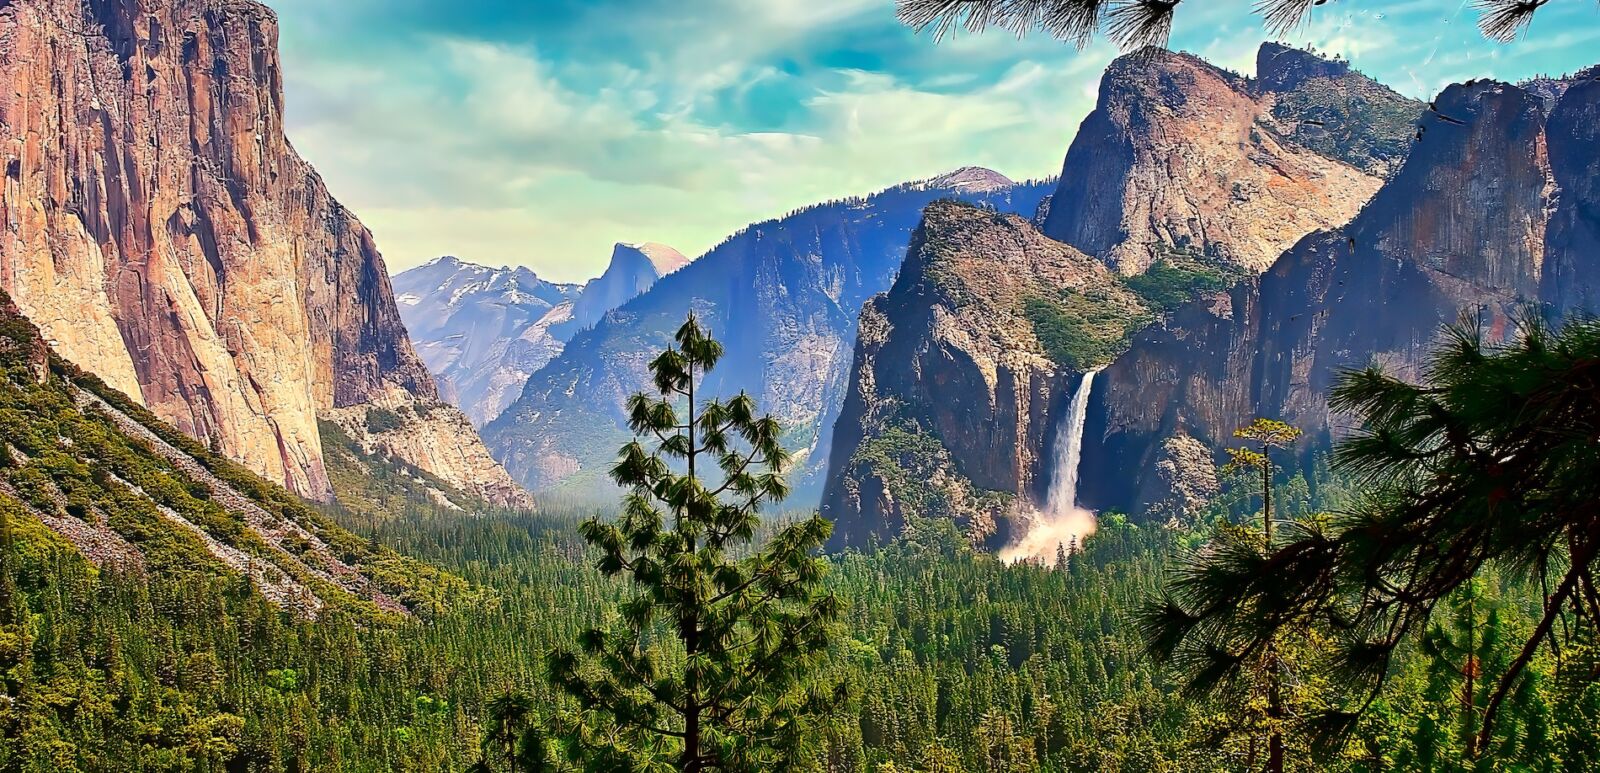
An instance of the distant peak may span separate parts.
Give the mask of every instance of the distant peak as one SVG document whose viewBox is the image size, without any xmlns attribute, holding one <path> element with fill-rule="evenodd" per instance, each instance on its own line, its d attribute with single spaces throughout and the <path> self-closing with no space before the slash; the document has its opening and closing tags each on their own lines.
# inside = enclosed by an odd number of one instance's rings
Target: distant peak
<svg viewBox="0 0 1600 773">
<path fill-rule="evenodd" d="M 679 251 L 669 246 L 654 242 L 629 243 L 621 241 L 615 245 L 611 264 L 616 265 L 619 260 L 626 260 L 632 255 L 642 256 L 652 267 L 657 276 L 664 276 L 688 264 L 690 260 Z"/>
<path fill-rule="evenodd" d="M 1273 42 L 1264 42 L 1258 50 L 1256 61 L 1256 77 L 1261 89 L 1268 91 L 1288 91 L 1296 88 L 1308 80 L 1315 78 L 1338 78 L 1350 73 L 1350 63 L 1337 57 L 1327 57 L 1313 51 L 1293 47 Z"/>
<path fill-rule="evenodd" d="M 974 166 L 964 166 L 953 171 L 922 181 L 921 186 L 930 189 L 945 189 L 966 193 L 979 193 L 1000 191 L 1015 187 L 1015 182 L 1004 175 L 986 168 Z"/>
</svg>

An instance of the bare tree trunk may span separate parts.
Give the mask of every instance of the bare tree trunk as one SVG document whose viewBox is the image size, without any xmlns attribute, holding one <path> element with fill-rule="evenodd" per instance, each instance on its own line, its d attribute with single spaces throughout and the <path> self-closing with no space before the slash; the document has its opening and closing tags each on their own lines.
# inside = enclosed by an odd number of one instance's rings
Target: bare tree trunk
<svg viewBox="0 0 1600 773">
<path fill-rule="evenodd" d="M 684 747 L 680 763 L 682 770 L 691 773 L 702 768 L 700 756 L 701 726 L 701 706 L 698 680 L 694 670 L 694 660 L 699 650 L 699 632 L 694 610 L 699 604 L 693 597 L 694 588 L 685 588 L 685 609 L 680 618 L 680 634 L 685 644 L 686 658 L 684 722 Z M 695 484 L 695 463 L 698 450 L 695 445 L 695 394 L 694 369 L 692 364 L 689 368 L 688 390 L 688 412 L 687 429 L 689 441 L 687 468 L 691 485 Z M 698 550 L 694 540 L 689 540 L 685 548 L 691 553 Z M 679 513 L 680 520 L 686 514 Z"/>
<path fill-rule="evenodd" d="M 1268 716 L 1273 725 L 1268 740 L 1268 752 L 1265 770 L 1269 773 L 1282 773 L 1285 765 L 1285 752 L 1281 724 L 1283 713 L 1278 670 L 1279 666 L 1275 643 L 1269 643 L 1266 652 L 1266 665 L 1268 684 Z M 1262 444 L 1263 476 L 1263 516 L 1266 551 L 1271 551 L 1273 515 L 1271 497 L 1271 485 L 1272 465 L 1269 454 L 1270 448 L 1267 444 Z"/>
</svg>

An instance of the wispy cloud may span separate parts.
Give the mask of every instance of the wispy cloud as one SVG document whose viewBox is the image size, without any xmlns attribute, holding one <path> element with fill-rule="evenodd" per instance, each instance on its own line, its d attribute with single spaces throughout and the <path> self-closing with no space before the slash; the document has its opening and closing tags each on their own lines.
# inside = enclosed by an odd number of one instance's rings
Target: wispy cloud
<svg viewBox="0 0 1600 773">
<path fill-rule="evenodd" d="M 448 252 L 481 262 L 526 264 L 556 279 L 581 279 L 599 271 L 613 241 L 659 240 L 696 254 L 740 226 L 814 201 L 871 190 L 967 164 L 987 165 L 1018 178 L 1057 170 L 1077 124 L 1092 106 L 1099 72 L 1116 52 L 1101 43 L 1081 52 L 1052 40 L 996 34 L 959 36 L 937 47 L 896 24 L 891 0 L 710 0 L 688 3 L 654 0 L 546 1 L 468 0 L 446 9 L 429 0 L 279 0 L 291 138 L 341 196 L 374 230 L 393 270 Z M 1415 0 L 1397 5 L 1331 4 L 1291 40 L 1339 53 L 1406 92 L 1423 97 L 1451 79 L 1487 75 L 1510 78 L 1580 67 L 1597 37 L 1594 17 L 1523 46 L 1499 49 L 1482 42 L 1452 1 Z M 1263 35 L 1245 0 L 1226 0 L 1179 16 L 1174 42 L 1232 69 L 1248 71 Z"/>
</svg>

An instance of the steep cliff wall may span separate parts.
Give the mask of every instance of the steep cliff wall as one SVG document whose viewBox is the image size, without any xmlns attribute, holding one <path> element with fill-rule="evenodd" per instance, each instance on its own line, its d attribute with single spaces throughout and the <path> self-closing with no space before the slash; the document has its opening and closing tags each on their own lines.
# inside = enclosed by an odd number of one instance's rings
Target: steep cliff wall
<svg viewBox="0 0 1600 773">
<path fill-rule="evenodd" d="M 335 200 L 284 137 L 282 87 L 273 12 L 251 0 L 17 0 L 0 5 L 0 162 L 5 171 L 0 222 L 0 283 L 65 358 L 96 372 L 182 430 L 309 497 L 330 495 L 316 423 L 317 411 L 356 405 L 396 388 L 425 403 L 436 399 L 433 381 L 408 343 L 373 236 Z"/>
<path fill-rule="evenodd" d="M 1185 433 L 1217 452 L 1229 442 L 1232 429 L 1258 415 L 1282 418 L 1308 431 L 1302 454 L 1325 448 L 1344 431 L 1344 421 L 1329 413 L 1325 395 L 1340 371 L 1376 363 L 1405 378 L 1415 378 L 1443 327 L 1464 315 L 1479 322 L 1491 339 L 1506 335 L 1520 310 L 1543 301 L 1553 317 L 1582 308 L 1600 257 L 1593 236 L 1597 147 L 1574 119 L 1594 114 L 1600 89 L 1570 88 L 1546 123 L 1541 97 L 1504 83 L 1477 82 L 1447 88 L 1420 122 L 1421 136 L 1402 168 L 1356 219 L 1343 229 L 1310 235 L 1281 257 L 1261 279 L 1191 305 L 1144 334 L 1104 375 L 1091 410 L 1084 459 L 1083 501 L 1091 507 L 1145 508 L 1170 494 L 1158 480 L 1140 473 L 1156 462 L 1166 438 Z"/>
<path fill-rule="evenodd" d="M 609 312 L 650 289 L 661 278 L 688 265 L 689 259 L 672 247 L 657 243 L 637 244 L 617 243 L 604 274 L 585 284 L 572 310 L 572 319 L 567 325 L 575 330 L 593 327 Z"/>
<path fill-rule="evenodd" d="M 1555 187 L 1554 206 L 1547 233 L 1545 261 L 1541 278 L 1541 297 L 1563 314 L 1579 309 L 1600 310 L 1600 152 L 1595 151 L 1600 145 L 1600 68 L 1595 68 L 1565 89 L 1546 125 L 1546 140 Z"/>
<path fill-rule="evenodd" d="M 999 547 L 1011 537 L 1012 498 L 1035 488 L 1049 434 L 1063 411 L 1055 402 L 1077 375 L 1051 351 L 1050 330 L 1040 317 L 1082 303 L 1111 318 L 1136 319 L 1146 309 L 1101 263 L 1068 246 L 1042 236 L 1024 219 L 953 202 L 938 202 L 926 208 L 894 287 L 870 301 L 862 312 L 850 385 L 835 433 L 823 514 L 837 521 L 834 546 L 858 546 L 895 537 L 913 518 L 954 518 L 974 540 Z"/>
<path fill-rule="evenodd" d="M 1270 44 L 1262 48 L 1259 82 L 1226 72 L 1188 54 L 1148 51 L 1115 59 L 1102 77 L 1097 106 L 1081 125 L 1068 152 L 1043 232 L 1102 260 L 1124 274 L 1138 274 L 1165 256 L 1191 256 L 1258 274 L 1305 233 L 1345 223 L 1379 189 L 1383 149 L 1401 143 L 1420 106 L 1339 65 L 1304 52 Z"/>
</svg>

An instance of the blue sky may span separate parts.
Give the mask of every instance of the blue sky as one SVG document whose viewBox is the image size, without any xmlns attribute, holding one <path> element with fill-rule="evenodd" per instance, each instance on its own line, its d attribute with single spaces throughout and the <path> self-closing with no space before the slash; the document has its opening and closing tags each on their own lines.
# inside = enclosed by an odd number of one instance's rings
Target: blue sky
<svg viewBox="0 0 1600 773">
<path fill-rule="evenodd" d="M 615 241 L 661 241 L 694 257 L 740 226 L 825 199 L 868 192 L 969 164 L 985 165 L 1018 179 L 1054 174 L 1078 124 L 1092 107 L 1100 72 L 1116 51 L 1102 42 L 1082 51 L 1040 35 L 1021 40 L 999 31 L 933 42 L 896 24 L 893 0 L 468 0 L 268 0 L 279 14 L 290 139 L 323 174 L 332 191 L 372 228 L 393 272 L 448 252 L 481 264 L 522 264 L 551 279 L 581 280 L 601 271 Z M 1506 46 L 1483 41 L 1474 30 L 1475 11 L 1462 0 L 1339 1 L 1322 6 L 1307 27 L 1285 41 L 1345 55 L 1360 69 L 1407 94 L 1426 98 L 1451 81 L 1484 76 L 1509 80 L 1572 71 L 1600 60 L 1600 13 L 1590 1 L 1558 0 L 1540 12 L 1527 39 Z M 1180 6 L 1172 46 L 1247 73 L 1264 34 L 1247 0 L 1211 0 Z"/>
</svg>

